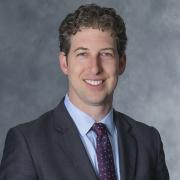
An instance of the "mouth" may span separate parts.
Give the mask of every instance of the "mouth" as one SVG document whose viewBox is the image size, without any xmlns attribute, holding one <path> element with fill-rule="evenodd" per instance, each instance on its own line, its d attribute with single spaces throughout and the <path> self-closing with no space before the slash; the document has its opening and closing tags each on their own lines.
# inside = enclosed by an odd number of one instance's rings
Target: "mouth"
<svg viewBox="0 0 180 180">
<path fill-rule="evenodd" d="M 83 80 L 88 84 L 93 86 L 97 86 L 100 85 L 105 81 L 101 80 Z"/>
</svg>

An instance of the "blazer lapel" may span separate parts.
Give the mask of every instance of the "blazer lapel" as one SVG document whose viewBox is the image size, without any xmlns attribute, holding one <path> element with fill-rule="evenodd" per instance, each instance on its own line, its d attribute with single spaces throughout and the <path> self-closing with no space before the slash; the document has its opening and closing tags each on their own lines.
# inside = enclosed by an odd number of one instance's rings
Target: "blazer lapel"
<svg viewBox="0 0 180 180">
<path fill-rule="evenodd" d="M 61 150 L 62 148 L 71 162 L 80 178 L 81 179 L 92 180 L 96 180 L 97 178 L 91 162 L 86 151 L 84 146 L 79 135 L 79 133 L 74 123 L 66 109 L 64 105 L 64 99 L 63 99 L 60 104 L 55 110 L 54 113 L 54 117 L 55 127 L 59 134 L 58 140 Z"/>
<path fill-rule="evenodd" d="M 126 117 L 122 115 L 122 114 L 115 111 L 114 112 L 114 119 L 116 124 L 118 136 L 118 141 L 120 153 L 120 168 L 121 180 L 133 180 L 135 175 L 136 160 L 137 146 L 136 141 L 131 132 L 131 125 L 126 121 Z"/>
</svg>

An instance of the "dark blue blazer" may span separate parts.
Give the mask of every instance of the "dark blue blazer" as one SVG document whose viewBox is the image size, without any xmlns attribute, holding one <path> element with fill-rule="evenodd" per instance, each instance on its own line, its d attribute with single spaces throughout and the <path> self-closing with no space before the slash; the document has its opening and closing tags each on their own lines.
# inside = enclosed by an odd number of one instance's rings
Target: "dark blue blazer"
<svg viewBox="0 0 180 180">
<path fill-rule="evenodd" d="M 63 99 L 56 108 L 48 112 L 37 119 L 28 123 L 19 125 L 9 130 L 6 138 L 3 156 L 0 167 L 0 180 L 97 180 L 98 178 L 94 170 L 80 137 L 77 129 L 65 107 Z M 120 168 L 121 180 L 169 180 L 169 176 L 165 161 L 163 148 L 160 136 L 157 130 L 142 123 L 138 122 L 123 114 L 116 111 L 114 111 L 114 119 L 118 133 L 118 139 L 120 155 Z"/>
</svg>

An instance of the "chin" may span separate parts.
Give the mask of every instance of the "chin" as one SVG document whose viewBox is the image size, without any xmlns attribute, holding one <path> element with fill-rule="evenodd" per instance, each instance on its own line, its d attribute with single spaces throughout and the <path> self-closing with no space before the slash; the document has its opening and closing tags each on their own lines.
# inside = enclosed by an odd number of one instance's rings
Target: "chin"
<svg viewBox="0 0 180 180">
<path fill-rule="evenodd" d="M 111 102 L 111 101 L 107 99 L 109 98 L 100 98 L 102 99 L 98 98 L 89 98 L 91 99 L 86 99 L 86 103 L 93 106 L 101 106 L 104 105 L 112 103 Z"/>
</svg>

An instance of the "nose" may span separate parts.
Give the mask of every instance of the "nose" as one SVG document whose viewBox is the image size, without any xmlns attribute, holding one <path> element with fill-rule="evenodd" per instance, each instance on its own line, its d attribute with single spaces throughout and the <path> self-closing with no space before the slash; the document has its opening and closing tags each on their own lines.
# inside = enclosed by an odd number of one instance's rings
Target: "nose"
<svg viewBox="0 0 180 180">
<path fill-rule="evenodd" d="M 101 73 L 102 71 L 102 65 L 100 60 L 98 56 L 91 58 L 90 63 L 90 70 L 92 74 L 96 75 Z"/>
</svg>

